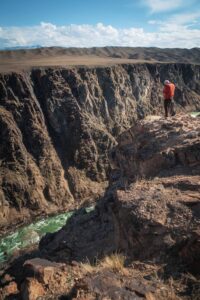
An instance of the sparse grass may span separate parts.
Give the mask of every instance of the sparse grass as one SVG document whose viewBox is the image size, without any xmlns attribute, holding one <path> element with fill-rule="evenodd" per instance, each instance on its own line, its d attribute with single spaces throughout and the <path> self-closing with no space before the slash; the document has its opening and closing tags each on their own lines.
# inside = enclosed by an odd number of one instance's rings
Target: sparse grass
<svg viewBox="0 0 200 300">
<path fill-rule="evenodd" d="M 148 293 L 145 295 L 146 299 L 147 300 L 156 300 L 156 298 L 151 294 L 153 293 L 148 292 L 150 293 Z"/>
<path fill-rule="evenodd" d="M 116 272 L 121 272 L 122 274 L 124 270 L 125 256 L 121 254 L 117 253 L 107 256 L 101 261 L 100 265 L 104 268 L 112 269 L 112 270 Z"/>
<path fill-rule="evenodd" d="M 116 253 L 106 256 L 101 260 L 97 261 L 96 265 L 91 265 L 89 261 L 81 264 L 83 272 L 90 274 L 100 272 L 103 270 L 110 270 L 116 273 L 120 273 L 123 276 L 130 278 L 130 274 L 133 280 L 135 278 L 140 280 L 141 278 L 142 283 L 144 279 L 143 277 L 144 273 L 138 273 L 134 278 L 134 271 L 129 270 L 124 267 L 126 257 L 122 254 L 118 253 Z M 171 276 L 167 281 L 163 281 L 159 276 L 159 275 L 155 269 L 152 275 L 153 277 L 151 279 L 150 285 L 153 284 L 157 288 L 152 292 L 148 292 L 144 295 L 146 300 L 182 300 L 178 295 L 177 297 L 177 292 L 182 290 L 183 281 L 175 281 Z M 199 293 L 199 281 L 195 278 L 189 275 L 188 275 L 185 281 L 190 280 L 194 282 L 194 286 L 191 300 L 200 300 Z"/>
<path fill-rule="evenodd" d="M 102 260 L 97 261 L 97 263 L 96 265 L 92 265 L 89 261 L 85 263 L 81 263 L 82 270 L 86 272 L 91 274 L 91 273 L 99 271 L 101 269 L 109 269 L 115 272 L 125 273 L 124 262 L 125 264 L 125 256 L 121 254 L 117 253 L 114 253 L 109 256 L 105 256 Z"/>
<path fill-rule="evenodd" d="M 91 262 L 86 262 L 88 263 L 81 263 L 82 270 L 85 272 L 90 274 L 97 270 L 97 266 L 93 266 L 89 263 Z"/>
<path fill-rule="evenodd" d="M 180 300 L 180 299 L 176 294 L 175 290 L 176 290 L 175 286 L 177 286 L 177 282 L 174 282 L 173 278 L 171 276 L 167 282 L 163 282 L 159 277 L 157 273 L 157 280 L 154 282 L 157 282 L 157 291 L 155 296 L 151 294 L 152 293 L 146 295 L 146 299 L 149 300 Z"/>
<path fill-rule="evenodd" d="M 176 296 L 174 289 L 175 284 L 173 279 L 171 276 L 169 279 L 169 291 L 168 300 L 179 300 L 180 298 Z"/>
<path fill-rule="evenodd" d="M 136 176 L 135 182 L 132 184 L 134 187 L 135 188 L 142 187 L 140 186 L 145 186 L 145 187 L 149 185 L 149 183 L 151 180 L 141 176 Z"/>
</svg>

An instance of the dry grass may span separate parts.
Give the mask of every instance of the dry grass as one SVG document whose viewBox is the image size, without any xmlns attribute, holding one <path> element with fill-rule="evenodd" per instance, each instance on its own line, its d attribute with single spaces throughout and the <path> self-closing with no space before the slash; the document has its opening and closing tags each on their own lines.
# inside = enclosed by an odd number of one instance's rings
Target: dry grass
<svg viewBox="0 0 200 300">
<path fill-rule="evenodd" d="M 122 272 L 122 274 L 124 270 L 125 256 L 124 256 L 121 254 L 116 253 L 109 256 L 107 256 L 101 261 L 100 265 L 104 268 L 110 269 L 116 272 Z"/>
<path fill-rule="evenodd" d="M 174 286 L 174 281 L 172 277 L 170 277 L 169 280 L 169 297 L 168 295 L 169 300 L 171 299 L 172 300 L 178 300 L 179 298 L 175 295 Z"/>
<path fill-rule="evenodd" d="M 43 55 L 35 57 L 27 57 L 23 58 L 23 55 L 20 59 L 18 58 L 0 58 L 0 72 L 8 72 L 15 71 L 28 70 L 34 67 L 59 67 L 59 66 L 68 68 L 74 66 L 85 66 L 90 67 L 103 66 L 111 66 L 119 64 L 129 64 L 144 63 L 149 61 L 147 60 L 142 60 L 123 58 L 101 57 L 92 55 L 74 56 L 63 55 L 57 56 L 41 56 Z"/>
<path fill-rule="evenodd" d="M 148 293 L 145 295 L 146 299 L 147 300 L 180 300 L 180 298 L 178 298 L 175 294 L 171 295 L 169 294 L 168 296 L 166 293 L 166 297 L 165 295 L 163 299 L 163 296 L 153 295 L 152 293 Z"/>
<path fill-rule="evenodd" d="M 156 298 L 151 294 L 153 293 L 148 293 L 145 295 L 146 299 L 147 300 L 156 300 Z"/>
<path fill-rule="evenodd" d="M 97 267 L 96 266 L 92 266 L 90 263 L 90 262 L 86 263 L 81 263 L 81 266 L 84 273 L 89 273 L 90 274 L 97 270 Z"/>
<path fill-rule="evenodd" d="M 134 280 L 134 275 L 135 271 L 124 268 L 125 260 L 125 256 L 119 253 L 116 253 L 105 257 L 101 260 L 97 261 L 96 265 L 91 265 L 90 262 L 83 263 L 81 264 L 83 272 L 90 274 L 100 272 L 104 269 L 110 270 L 116 273 L 120 273 L 123 276 L 130 278 L 130 274 Z M 161 280 L 156 270 L 154 270 L 154 279 L 152 279 L 152 283 L 157 286 L 155 292 L 148 292 L 144 295 L 146 300 L 181 300 L 181 298 L 176 295 L 178 290 L 179 292 L 182 288 L 183 282 L 181 281 L 179 283 L 172 278 L 173 277 L 169 278 L 167 282 Z M 195 279 L 188 275 L 188 278 L 184 279 L 187 281 L 187 279 L 194 281 L 194 294 L 191 299 L 194 300 L 200 300 L 199 293 L 199 280 Z M 135 278 L 143 280 L 144 273 L 140 271 Z"/>
<path fill-rule="evenodd" d="M 156 296 L 155 300 L 181 300 L 176 294 L 175 290 L 176 290 L 175 286 L 177 286 L 177 282 L 174 282 L 173 278 L 171 276 L 168 281 L 169 282 L 163 282 L 159 279 L 159 275 L 158 278 L 158 287 Z M 152 300 L 155 298 L 148 298 L 147 296 L 147 300 Z"/>
<path fill-rule="evenodd" d="M 137 176 L 134 183 L 131 184 L 131 187 L 136 189 L 137 188 L 145 187 L 149 187 L 149 184 L 152 184 L 152 180 L 151 180 L 147 178 Z"/>
<path fill-rule="evenodd" d="M 109 269 L 115 272 L 126 273 L 125 270 L 124 266 L 125 260 L 125 256 L 121 255 L 123 254 L 116 253 L 109 256 L 104 257 L 103 259 L 98 261 L 96 265 L 91 265 L 91 263 L 89 261 L 85 263 L 81 263 L 82 270 L 87 273 L 90 273 L 97 272 L 101 269 Z"/>
</svg>

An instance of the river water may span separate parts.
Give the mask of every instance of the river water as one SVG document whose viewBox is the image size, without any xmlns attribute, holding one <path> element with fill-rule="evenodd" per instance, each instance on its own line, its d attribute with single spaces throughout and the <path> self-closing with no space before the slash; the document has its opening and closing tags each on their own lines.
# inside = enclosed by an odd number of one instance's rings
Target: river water
<svg viewBox="0 0 200 300">
<path fill-rule="evenodd" d="M 73 214 L 72 210 L 71 212 L 67 212 L 54 216 L 46 218 L 22 227 L 4 237 L 0 238 L 0 264 L 6 261 L 12 254 L 18 250 L 25 248 L 31 245 L 36 244 L 40 241 L 41 237 L 47 233 L 52 233 L 57 231 L 65 225 L 67 221 Z M 90 213 L 89 212 L 94 209 L 94 206 L 86 208 L 86 212 Z"/>
<path fill-rule="evenodd" d="M 18 229 L 12 233 L 0 239 L 0 263 L 4 262 L 17 250 L 22 249 L 32 244 L 34 244 L 38 243 L 42 236 L 47 233 L 50 232 L 54 232 L 60 229 L 66 222 L 71 216 L 74 213 L 70 212 L 66 212 L 68 213 L 63 213 L 55 216 L 40 220 L 34 223 L 22 227 Z"/>
<path fill-rule="evenodd" d="M 198 111 L 194 112 L 191 112 L 190 115 L 195 118 L 196 117 L 200 117 L 200 112 Z"/>
</svg>

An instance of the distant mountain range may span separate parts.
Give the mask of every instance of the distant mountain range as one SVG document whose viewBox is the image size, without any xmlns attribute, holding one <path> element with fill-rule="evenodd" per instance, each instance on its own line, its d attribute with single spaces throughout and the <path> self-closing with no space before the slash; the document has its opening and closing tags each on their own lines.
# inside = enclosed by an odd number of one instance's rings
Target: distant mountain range
<svg viewBox="0 0 200 300">
<path fill-rule="evenodd" d="M 21 46 L 11 47 L 7 47 L 1 48 L 0 46 L 0 51 L 3 50 L 3 51 L 6 50 L 12 50 L 10 51 L 15 50 L 21 50 L 25 49 L 23 50 L 30 49 L 42 48 L 42 46 L 40 45 L 34 45 L 32 46 Z"/>
<path fill-rule="evenodd" d="M 131 47 L 104 47 L 82 48 L 46 47 L 40 47 L 39 45 L 26 48 L 17 47 L 7 50 L 0 50 L 0 72 L 13 72 L 25 70 L 29 70 L 33 68 L 42 67 L 51 67 L 88 66 L 106 66 L 120 64 L 125 64 L 148 63 L 154 64 L 161 63 L 191 64 L 196 65 L 200 65 L 200 48 L 185 49 L 177 48 L 167 48 L 163 49 L 154 47 L 148 48 L 139 47 L 135 48 Z"/>
<path fill-rule="evenodd" d="M 35 57 L 35 58 L 52 56 L 51 57 L 64 55 L 69 56 L 94 56 L 112 58 L 127 59 L 131 59 L 140 61 L 161 62 L 170 62 L 189 63 L 200 64 L 200 48 L 185 49 L 177 48 L 165 48 L 147 47 L 149 48 L 141 47 L 102 47 L 82 48 L 68 47 L 70 48 L 58 47 L 42 47 L 39 45 L 34 45 L 36 46 L 24 47 L 20 46 L 6 49 L 0 51 L 0 59 L 4 59 L 12 57 L 16 57 L 17 59 L 22 57 L 24 58 Z"/>
</svg>

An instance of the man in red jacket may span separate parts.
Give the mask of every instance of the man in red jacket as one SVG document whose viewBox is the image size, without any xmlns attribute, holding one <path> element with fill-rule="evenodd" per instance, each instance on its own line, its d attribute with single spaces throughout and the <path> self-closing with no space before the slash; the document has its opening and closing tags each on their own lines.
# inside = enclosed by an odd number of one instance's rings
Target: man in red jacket
<svg viewBox="0 0 200 300">
<path fill-rule="evenodd" d="M 168 116 L 169 108 L 171 111 L 171 115 L 176 114 L 173 111 L 172 107 L 173 103 L 172 104 L 175 91 L 175 85 L 168 80 L 165 80 L 164 83 L 163 96 L 164 94 L 164 103 L 165 115 L 166 119 Z"/>
</svg>

